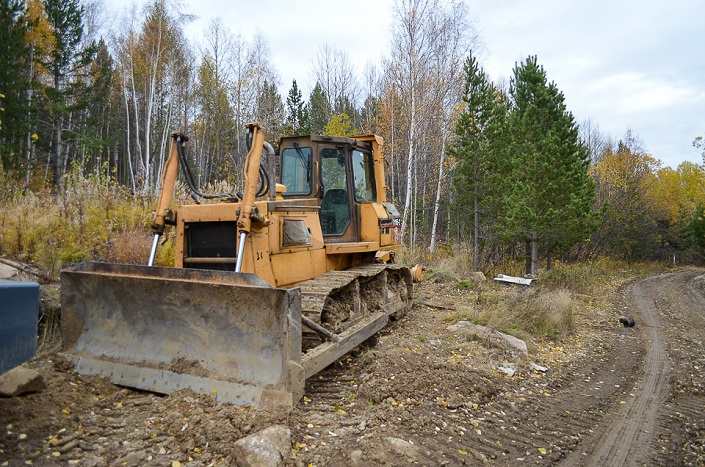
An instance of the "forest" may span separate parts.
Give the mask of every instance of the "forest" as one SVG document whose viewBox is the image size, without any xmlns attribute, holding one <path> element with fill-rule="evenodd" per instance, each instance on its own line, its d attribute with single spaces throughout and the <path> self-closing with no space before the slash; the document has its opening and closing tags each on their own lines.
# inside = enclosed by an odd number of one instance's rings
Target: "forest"
<svg viewBox="0 0 705 467">
<path fill-rule="evenodd" d="M 105 31 L 106 8 L 102 3 L 76 0 L 0 0 L 0 254 L 56 268 L 84 259 L 133 260 L 135 236 L 146 234 L 172 132 L 179 131 L 189 136 L 189 156 L 200 190 L 217 190 L 222 186 L 238 188 L 246 151 L 245 124 L 256 120 L 267 129 L 267 139 L 275 146 L 281 136 L 298 134 L 381 135 L 388 164 L 390 196 L 402 214 L 401 236 L 411 253 L 425 259 L 437 254 L 466 255 L 473 270 L 488 270 L 514 262 L 531 275 L 558 262 L 587 261 L 605 257 L 628 261 L 658 260 L 701 265 L 705 256 L 705 167 L 685 161 L 675 169 L 665 166 L 645 149 L 638 136 L 629 128 L 618 138 L 602 132 L 595 121 L 576 122 L 559 87 L 535 55 L 515 64 L 509 82 L 492 82 L 477 61 L 481 40 L 462 1 L 430 0 L 396 0 L 389 45 L 380 65 L 357 69 L 344 51 L 323 43 L 311 65 L 316 85 L 307 97 L 293 80 L 286 95 L 281 95 L 277 68 L 264 33 L 247 39 L 215 19 L 208 26 L 198 44 L 188 41 L 185 31 L 192 17 L 168 0 L 152 0 Z M 692 143 L 702 148 L 702 137 Z"/>
</svg>

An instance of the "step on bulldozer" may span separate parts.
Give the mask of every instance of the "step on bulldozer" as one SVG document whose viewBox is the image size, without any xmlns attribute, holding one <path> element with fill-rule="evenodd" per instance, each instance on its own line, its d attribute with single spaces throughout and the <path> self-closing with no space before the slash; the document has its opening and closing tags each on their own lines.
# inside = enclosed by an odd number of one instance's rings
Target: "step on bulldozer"
<svg viewBox="0 0 705 467">
<path fill-rule="evenodd" d="M 203 194 L 196 188 L 186 155 L 187 136 L 173 133 L 170 152 L 164 167 L 161 192 L 152 225 L 153 239 L 147 265 L 85 263 L 61 272 L 62 328 L 63 350 L 79 373 L 105 376 L 116 384 L 164 394 L 187 388 L 234 404 L 263 408 L 292 407 L 303 397 L 305 381 L 362 343 L 412 306 L 412 271 L 393 262 L 399 245 L 400 216 L 394 205 L 387 202 L 382 139 L 375 135 L 351 138 L 313 135 L 282 138 L 277 154 L 265 138 L 265 131 L 259 124 L 247 124 L 249 149 L 244 168 L 244 188 L 242 193 Z M 174 227 L 174 267 L 154 266 L 155 253 L 167 226 Z M 179 166 L 197 202 L 170 209 Z"/>
</svg>

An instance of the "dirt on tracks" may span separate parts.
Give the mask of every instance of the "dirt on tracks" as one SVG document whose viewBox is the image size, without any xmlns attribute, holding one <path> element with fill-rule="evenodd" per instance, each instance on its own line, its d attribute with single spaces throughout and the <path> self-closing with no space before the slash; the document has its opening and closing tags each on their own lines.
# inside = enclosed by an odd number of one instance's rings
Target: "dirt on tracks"
<svg viewBox="0 0 705 467">
<path fill-rule="evenodd" d="M 441 307 L 418 306 L 371 341 L 308 381 L 305 398 L 289 413 L 269 413 L 235 407 L 184 391 L 165 397 L 114 386 L 99 378 L 77 375 L 58 356 L 45 356 L 31 362 L 43 375 L 49 387 L 40 393 L 13 399 L 0 399 L 0 465 L 176 465 L 237 465 L 231 445 L 239 438 L 277 423 L 291 429 L 291 455 L 283 463 L 296 466 L 435 465 L 703 465 L 705 438 L 705 347 L 705 303 L 702 270 L 685 270 L 635 280 L 601 297 L 584 297 L 576 314 L 578 333 L 555 341 L 529 341 L 529 361 L 483 342 L 447 331 L 454 312 Z M 475 293 L 441 284 L 426 283 L 416 292 L 424 302 L 454 304 L 476 300 Z M 626 328 L 617 321 L 622 315 L 634 318 L 637 326 Z M 510 367 L 517 371 L 512 377 L 504 372 Z"/>
</svg>

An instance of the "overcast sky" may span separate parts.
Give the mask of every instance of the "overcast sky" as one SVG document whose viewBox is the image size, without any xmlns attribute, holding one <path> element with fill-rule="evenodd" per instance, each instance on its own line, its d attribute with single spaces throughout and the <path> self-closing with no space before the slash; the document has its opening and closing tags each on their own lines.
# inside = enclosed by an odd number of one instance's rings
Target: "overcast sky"
<svg viewBox="0 0 705 467">
<path fill-rule="evenodd" d="M 514 64 L 533 54 L 565 96 L 567 106 L 579 124 L 589 118 L 604 132 L 616 139 L 622 138 L 629 127 L 641 140 L 645 151 L 674 168 L 685 159 L 702 165 L 702 155 L 691 145 L 694 138 L 705 133 L 705 0 L 593 0 L 589 1 L 545 0 L 466 0 L 468 14 L 479 34 L 484 47 L 476 52 L 491 79 L 509 81 Z M 280 75 L 283 99 L 295 78 L 307 98 L 312 85 L 312 63 L 324 43 L 344 52 L 359 67 L 360 77 L 367 62 L 378 64 L 389 48 L 394 0 L 261 0 L 253 3 L 223 0 L 181 0 L 186 10 L 199 18 L 185 27 L 187 36 L 197 42 L 211 19 L 219 17 L 232 32 L 250 41 L 258 31 L 268 39 L 272 59 Z M 106 0 L 119 13 L 134 2 L 130 0 Z"/>
</svg>

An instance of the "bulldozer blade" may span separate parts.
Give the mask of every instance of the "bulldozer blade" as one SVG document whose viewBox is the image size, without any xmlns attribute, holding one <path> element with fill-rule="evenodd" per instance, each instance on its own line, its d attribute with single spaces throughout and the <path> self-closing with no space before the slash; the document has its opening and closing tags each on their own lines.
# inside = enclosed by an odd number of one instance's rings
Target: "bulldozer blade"
<svg viewBox="0 0 705 467">
<path fill-rule="evenodd" d="M 85 263 L 79 267 L 61 272 L 62 328 L 63 352 L 74 362 L 79 373 L 105 376 L 116 384 L 162 393 L 188 389 L 236 404 L 261 408 L 291 407 L 303 396 L 304 372 L 301 360 L 301 301 L 299 289 L 274 289 L 253 274 L 101 263 Z"/>
</svg>

